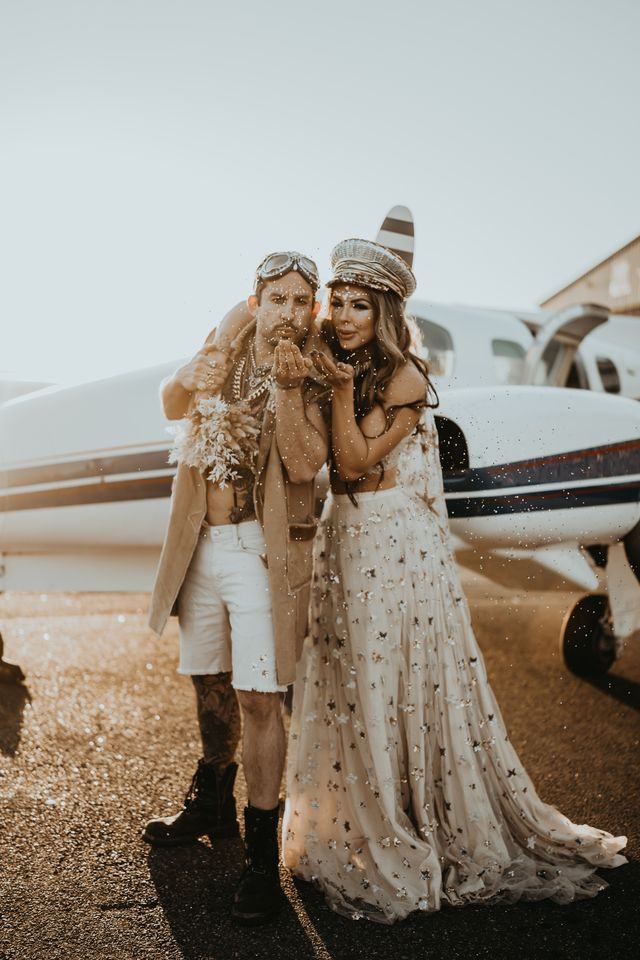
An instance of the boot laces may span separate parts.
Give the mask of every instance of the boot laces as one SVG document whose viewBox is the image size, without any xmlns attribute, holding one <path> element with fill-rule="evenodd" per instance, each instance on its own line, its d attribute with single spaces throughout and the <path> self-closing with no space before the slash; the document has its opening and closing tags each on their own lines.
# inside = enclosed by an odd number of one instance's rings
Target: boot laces
<svg viewBox="0 0 640 960">
<path fill-rule="evenodd" d="M 196 770 L 193 776 L 184 799 L 184 808 L 188 807 L 199 796 L 200 781 L 202 769 L 204 761 L 201 757 L 198 762 Z"/>
</svg>

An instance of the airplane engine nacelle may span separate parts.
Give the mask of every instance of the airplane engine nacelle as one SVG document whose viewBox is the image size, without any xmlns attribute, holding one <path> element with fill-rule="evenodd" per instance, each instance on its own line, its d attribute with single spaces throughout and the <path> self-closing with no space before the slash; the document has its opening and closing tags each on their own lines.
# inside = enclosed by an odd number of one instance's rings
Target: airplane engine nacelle
<svg viewBox="0 0 640 960">
<path fill-rule="evenodd" d="M 516 386 L 459 390 L 443 393 L 437 417 L 447 505 L 453 532 L 468 543 L 524 549 L 569 542 L 584 544 L 610 544 L 623 538 L 640 521 L 640 406 L 634 400 L 577 390 Z"/>
</svg>

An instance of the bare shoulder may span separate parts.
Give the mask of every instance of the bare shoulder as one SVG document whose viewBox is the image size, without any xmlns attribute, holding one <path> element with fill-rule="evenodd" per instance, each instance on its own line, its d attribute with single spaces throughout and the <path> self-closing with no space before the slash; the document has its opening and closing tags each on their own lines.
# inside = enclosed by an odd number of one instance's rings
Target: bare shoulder
<svg viewBox="0 0 640 960">
<path fill-rule="evenodd" d="M 412 361 L 407 361 L 393 376 L 385 391 L 385 402 L 386 406 L 412 403 L 425 398 L 427 384 L 424 376 Z"/>
</svg>

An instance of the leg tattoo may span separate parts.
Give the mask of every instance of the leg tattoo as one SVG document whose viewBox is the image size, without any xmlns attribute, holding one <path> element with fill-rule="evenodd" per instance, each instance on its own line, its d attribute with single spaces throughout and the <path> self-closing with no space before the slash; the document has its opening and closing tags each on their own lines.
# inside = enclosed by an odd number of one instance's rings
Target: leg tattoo
<svg viewBox="0 0 640 960">
<path fill-rule="evenodd" d="M 191 677 L 196 693 L 198 719 L 205 760 L 213 765 L 217 772 L 221 773 L 234 759 L 241 733 L 241 718 L 239 706 L 235 691 L 231 684 L 231 674 L 227 672 L 217 674 Z"/>
</svg>

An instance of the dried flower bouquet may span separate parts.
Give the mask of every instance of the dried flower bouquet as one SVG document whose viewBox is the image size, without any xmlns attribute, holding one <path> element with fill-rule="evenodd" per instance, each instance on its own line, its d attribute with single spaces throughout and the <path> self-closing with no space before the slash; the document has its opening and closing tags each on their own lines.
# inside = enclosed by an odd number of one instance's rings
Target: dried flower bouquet
<svg viewBox="0 0 640 960">
<path fill-rule="evenodd" d="M 239 478 L 238 468 L 254 468 L 257 456 L 260 428 L 247 403 L 242 400 L 231 404 L 219 396 L 199 398 L 191 414 L 177 425 L 168 428 L 174 439 L 169 455 L 169 463 L 177 462 L 196 468 L 205 474 L 208 479 L 222 488 L 229 482 Z"/>
</svg>

